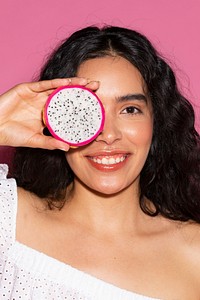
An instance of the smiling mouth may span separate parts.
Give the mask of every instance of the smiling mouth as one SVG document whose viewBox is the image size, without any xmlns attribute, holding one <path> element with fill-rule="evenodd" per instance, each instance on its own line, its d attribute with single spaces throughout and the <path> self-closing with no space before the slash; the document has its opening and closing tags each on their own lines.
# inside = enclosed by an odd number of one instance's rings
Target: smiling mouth
<svg viewBox="0 0 200 300">
<path fill-rule="evenodd" d="M 93 162 L 98 164 L 101 165 L 111 165 L 118 164 L 122 162 L 126 159 L 127 155 L 121 155 L 117 156 L 118 155 L 110 157 L 109 156 L 103 157 L 99 156 L 95 157 L 90 157 L 90 158 Z"/>
<path fill-rule="evenodd" d="M 93 156 L 89 156 L 87 157 L 92 166 L 98 170 L 105 172 L 106 171 L 114 171 L 119 169 L 125 164 L 127 159 L 129 156 L 129 154 L 127 153 L 119 153 L 115 154 L 102 154 Z"/>
</svg>

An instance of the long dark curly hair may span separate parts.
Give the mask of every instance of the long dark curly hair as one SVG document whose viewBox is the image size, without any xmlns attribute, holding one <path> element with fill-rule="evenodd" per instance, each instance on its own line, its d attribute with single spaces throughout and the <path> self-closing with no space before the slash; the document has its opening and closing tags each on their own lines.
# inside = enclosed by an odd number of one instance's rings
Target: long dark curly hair
<svg viewBox="0 0 200 300">
<path fill-rule="evenodd" d="M 186 98 L 179 92 L 174 74 L 171 68 L 158 53 L 147 38 L 138 32 L 125 28 L 107 26 L 102 28 L 94 27 L 88 27 L 74 33 L 54 51 L 41 71 L 40 80 L 75 76 L 81 63 L 88 59 L 107 56 L 118 55 L 125 58 L 139 70 L 147 86 L 147 91 L 152 103 L 154 115 L 154 130 L 152 144 L 145 164 L 141 172 L 140 181 L 140 206 L 144 212 L 152 216 L 160 214 L 171 219 L 184 221 L 192 220 L 200 223 L 200 137 L 194 127 L 194 110 Z M 61 207 L 64 203 L 66 187 L 73 182 L 74 175 L 67 162 L 64 153 L 58 150 L 52 151 L 40 149 L 18 148 L 15 157 L 14 175 L 18 185 L 36 194 L 40 197 L 48 199 L 50 209 L 57 203 Z M 145 199 L 150 200 L 154 205 L 155 209 L 151 211 Z"/>
</svg>

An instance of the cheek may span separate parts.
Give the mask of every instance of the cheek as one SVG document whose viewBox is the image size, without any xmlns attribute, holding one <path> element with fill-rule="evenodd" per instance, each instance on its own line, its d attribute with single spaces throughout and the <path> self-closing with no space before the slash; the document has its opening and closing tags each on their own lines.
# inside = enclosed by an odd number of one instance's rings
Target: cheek
<svg viewBox="0 0 200 300">
<path fill-rule="evenodd" d="M 74 169 L 74 165 L 75 167 L 78 162 L 78 155 L 76 153 L 72 153 L 68 152 L 67 154 L 66 152 L 66 159 L 68 163 L 72 170 Z"/>
<path fill-rule="evenodd" d="M 124 133 L 128 139 L 131 143 L 136 144 L 142 146 L 150 146 L 152 138 L 153 130 L 152 122 L 150 120 L 149 122 L 142 123 L 144 122 L 139 122 L 133 126 L 129 127 L 130 126 L 126 126 L 124 129 Z"/>
<path fill-rule="evenodd" d="M 70 167 L 75 175 L 85 174 L 84 160 L 85 161 L 82 151 L 81 147 L 74 149 L 70 149 L 69 152 L 66 153 L 66 159 Z M 83 167 L 80 167 L 81 166 Z"/>
</svg>

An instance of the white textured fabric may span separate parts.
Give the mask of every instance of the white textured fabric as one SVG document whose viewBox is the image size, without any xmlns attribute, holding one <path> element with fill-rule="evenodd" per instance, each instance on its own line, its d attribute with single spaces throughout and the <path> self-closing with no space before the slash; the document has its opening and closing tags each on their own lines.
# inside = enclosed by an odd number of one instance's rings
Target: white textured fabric
<svg viewBox="0 0 200 300">
<path fill-rule="evenodd" d="M 16 184 L 14 179 L 7 179 L 7 175 L 8 169 L 7 165 L 0 165 L 0 299 L 7 300 L 28 300 L 32 299 L 37 300 L 57 300 L 61 299 L 74 300 L 142 300 L 154 299 L 148 297 L 133 293 L 122 289 L 98 279 L 35 250 L 20 243 L 15 240 L 17 204 L 17 193 Z"/>
</svg>

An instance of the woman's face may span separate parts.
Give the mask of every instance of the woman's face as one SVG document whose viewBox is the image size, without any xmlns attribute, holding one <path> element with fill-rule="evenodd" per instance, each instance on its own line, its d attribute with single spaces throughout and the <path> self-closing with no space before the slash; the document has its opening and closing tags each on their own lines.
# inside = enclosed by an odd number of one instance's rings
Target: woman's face
<svg viewBox="0 0 200 300">
<path fill-rule="evenodd" d="M 101 100 L 105 110 L 105 123 L 103 131 L 94 141 L 86 146 L 75 149 L 71 149 L 66 155 L 69 164 L 76 176 L 75 181 L 75 187 L 77 178 L 79 183 L 83 184 L 92 190 L 109 195 L 119 192 L 133 185 L 139 186 L 139 176 L 147 157 L 151 143 L 153 127 L 153 117 L 151 104 L 144 91 L 145 85 L 141 75 L 137 69 L 129 62 L 125 59 L 118 56 L 114 57 L 106 56 L 108 57 L 98 58 L 88 60 L 81 64 L 77 76 L 82 77 L 101 82 L 96 93 Z"/>
</svg>

